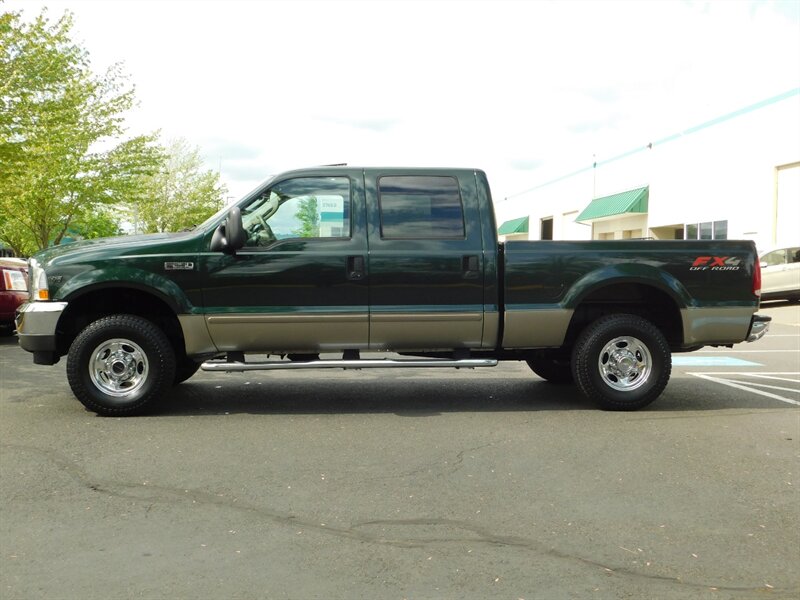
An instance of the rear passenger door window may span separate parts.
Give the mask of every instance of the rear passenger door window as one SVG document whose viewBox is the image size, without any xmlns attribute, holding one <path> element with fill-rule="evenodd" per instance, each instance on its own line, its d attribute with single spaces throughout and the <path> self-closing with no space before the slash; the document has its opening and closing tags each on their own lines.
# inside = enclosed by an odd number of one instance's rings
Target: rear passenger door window
<svg viewBox="0 0 800 600">
<path fill-rule="evenodd" d="M 463 208 L 457 180 L 453 177 L 439 176 L 387 176 L 380 178 L 378 186 L 381 221 L 381 238 L 386 239 L 465 239 L 465 230 Z"/>
</svg>

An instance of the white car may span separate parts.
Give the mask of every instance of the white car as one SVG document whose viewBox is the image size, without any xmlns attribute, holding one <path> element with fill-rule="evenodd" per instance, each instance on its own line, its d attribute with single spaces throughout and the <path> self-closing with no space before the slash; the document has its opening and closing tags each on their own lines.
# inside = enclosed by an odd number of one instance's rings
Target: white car
<svg viewBox="0 0 800 600">
<path fill-rule="evenodd" d="M 762 300 L 786 299 L 791 300 L 800 300 L 800 245 L 771 250 L 760 255 L 760 260 L 762 275 Z"/>
</svg>

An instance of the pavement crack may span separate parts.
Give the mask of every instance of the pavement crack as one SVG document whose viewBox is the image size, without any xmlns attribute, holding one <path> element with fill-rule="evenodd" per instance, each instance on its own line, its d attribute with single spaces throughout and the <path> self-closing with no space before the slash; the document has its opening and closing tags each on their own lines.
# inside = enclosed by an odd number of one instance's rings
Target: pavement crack
<svg viewBox="0 0 800 600">
<path fill-rule="evenodd" d="M 357 522 L 348 527 L 324 526 L 318 522 L 240 501 L 235 498 L 207 492 L 140 483 L 130 483 L 92 478 L 87 472 L 65 456 L 52 450 L 29 446 L 0 443 L 0 449 L 37 454 L 45 458 L 81 486 L 97 494 L 146 503 L 146 513 L 156 504 L 201 504 L 253 515 L 279 525 L 335 536 L 341 539 L 400 548 L 424 548 L 443 545 L 468 543 L 507 547 L 549 556 L 602 570 L 610 575 L 618 575 L 640 580 L 670 583 L 688 589 L 707 590 L 712 587 L 721 591 L 746 593 L 763 592 L 763 587 L 743 587 L 691 582 L 675 577 L 655 575 L 607 564 L 588 558 L 563 552 L 531 539 L 519 536 L 499 534 L 485 527 L 467 521 L 442 518 L 392 519 L 377 519 Z M 479 450 L 497 443 L 493 442 L 460 451 L 456 456 L 459 465 L 465 453 Z M 432 535 L 430 529 L 446 528 L 451 535 Z M 412 531 L 405 536 L 404 529 L 424 528 L 423 534 Z M 797 591 L 772 588 L 772 593 L 784 593 Z"/>
</svg>

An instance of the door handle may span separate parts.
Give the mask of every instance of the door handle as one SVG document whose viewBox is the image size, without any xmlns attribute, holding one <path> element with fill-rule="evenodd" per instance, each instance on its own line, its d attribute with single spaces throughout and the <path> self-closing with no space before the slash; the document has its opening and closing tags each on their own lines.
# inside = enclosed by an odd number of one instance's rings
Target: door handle
<svg viewBox="0 0 800 600">
<path fill-rule="evenodd" d="M 467 279 L 476 279 L 480 277 L 480 266 L 479 257 L 476 255 L 468 255 L 462 257 L 462 278 Z"/>
<path fill-rule="evenodd" d="M 365 264 L 364 257 L 360 255 L 347 257 L 347 265 L 346 267 L 348 280 L 357 281 L 363 279 L 365 275 Z"/>
</svg>

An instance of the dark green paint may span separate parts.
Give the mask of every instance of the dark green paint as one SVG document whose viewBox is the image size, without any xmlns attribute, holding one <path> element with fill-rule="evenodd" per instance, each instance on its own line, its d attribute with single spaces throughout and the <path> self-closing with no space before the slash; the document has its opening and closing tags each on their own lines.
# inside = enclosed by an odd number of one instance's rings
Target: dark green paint
<svg viewBox="0 0 800 600">
<path fill-rule="evenodd" d="M 464 169 L 409 169 L 333 167 L 293 171 L 278 176 L 239 202 L 240 207 L 274 184 L 296 177 L 348 177 L 352 185 L 351 234 L 349 239 L 283 239 L 268 247 L 242 250 L 234 255 L 208 251 L 212 235 L 225 216 L 222 212 L 192 232 L 114 238 L 81 242 L 49 249 L 35 256 L 48 272 L 52 300 L 70 301 L 90 291 L 105 288 L 131 288 L 148 291 L 168 302 L 178 314 L 227 314 L 236 313 L 291 314 L 295 313 L 498 312 L 503 305 L 516 308 L 573 309 L 599 288 L 619 283 L 637 283 L 655 287 L 671 297 L 679 308 L 758 306 L 750 290 L 756 250 L 751 242 L 721 241 L 511 242 L 499 247 L 488 182 L 484 172 Z M 390 175 L 449 176 L 458 180 L 465 219 L 465 236 L 461 240 L 381 239 L 377 180 Z M 697 256 L 739 257 L 741 262 L 737 271 L 690 270 Z M 363 277 L 353 278 L 347 268 L 353 256 L 364 260 Z M 165 271 L 164 262 L 193 262 L 192 271 Z"/>
</svg>

